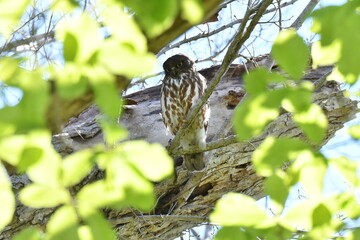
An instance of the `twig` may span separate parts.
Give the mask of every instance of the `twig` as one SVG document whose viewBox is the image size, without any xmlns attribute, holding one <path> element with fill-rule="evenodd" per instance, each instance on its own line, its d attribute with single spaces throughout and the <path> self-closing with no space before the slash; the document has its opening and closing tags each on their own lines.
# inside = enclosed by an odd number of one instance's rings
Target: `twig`
<svg viewBox="0 0 360 240">
<path fill-rule="evenodd" d="M 256 8 L 250 9 L 245 13 L 244 20 L 240 25 L 238 33 L 234 36 L 233 40 L 228 49 L 225 56 L 222 64 L 219 70 L 213 79 L 207 90 L 205 92 L 199 103 L 195 106 L 189 114 L 184 125 L 180 129 L 176 135 L 168 149 L 171 154 L 174 149 L 179 145 L 180 140 L 184 134 L 186 130 L 192 123 L 196 116 L 208 100 L 217 85 L 228 70 L 231 63 L 237 55 L 241 47 L 244 43 L 249 37 L 256 25 L 259 20 L 263 15 L 267 7 L 271 4 L 272 0 L 263 0 Z M 248 21 L 253 13 L 255 14 L 252 20 L 245 31 L 244 31 Z"/>
<path fill-rule="evenodd" d="M 305 20 L 307 15 L 312 11 L 319 2 L 319 0 L 310 0 L 310 1 L 306 7 L 303 10 L 298 17 L 293 23 L 290 27 L 298 30 L 301 27 Z"/>
</svg>

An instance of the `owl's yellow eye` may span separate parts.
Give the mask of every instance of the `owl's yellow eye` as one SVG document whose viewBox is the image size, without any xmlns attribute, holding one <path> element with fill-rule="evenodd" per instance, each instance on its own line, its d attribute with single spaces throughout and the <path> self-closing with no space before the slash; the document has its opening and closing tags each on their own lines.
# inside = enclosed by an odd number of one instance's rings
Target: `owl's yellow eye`
<svg viewBox="0 0 360 240">
<path fill-rule="evenodd" d="M 177 68 L 178 66 L 178 68 L 182 66 L 183 64 L 184 63 L 180 62 L 176 65 Z"/>
</svg>

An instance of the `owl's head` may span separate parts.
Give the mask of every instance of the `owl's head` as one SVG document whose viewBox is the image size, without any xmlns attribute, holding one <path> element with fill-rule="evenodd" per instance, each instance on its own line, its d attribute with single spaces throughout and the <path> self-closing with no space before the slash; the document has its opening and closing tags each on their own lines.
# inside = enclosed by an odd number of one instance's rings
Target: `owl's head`
<svg viewBox="0 0 360 240">
<path fill-rule="evenodd" d="M 169 58 L 164 62 L 163 67 L 164 70 L 167 76 L 168 75 L 175 77 L 184 72 L 188 72 L 188 71 L 193 69 L 194 62 L 191 60 L 186 56 L 182 54 L 178 54 Z"/>
</svg>

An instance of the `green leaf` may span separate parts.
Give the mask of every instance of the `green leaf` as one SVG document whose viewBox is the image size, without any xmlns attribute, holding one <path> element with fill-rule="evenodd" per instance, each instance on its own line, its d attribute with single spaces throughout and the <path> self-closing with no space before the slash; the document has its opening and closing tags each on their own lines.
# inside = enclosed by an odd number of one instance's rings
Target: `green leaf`
<svg viewBox="0 0 360 240">
<path fill-rule="evenodd" d="M 164 31 L 171 26 L 177 14 L 178 10 L 178 2 L 175 0 L 149 0 L 145 1 L 139 0 L 123 0 L 126 6 L 131 8 L 135 12 L 135 16 L 143 30 L 151 38 L 153 38 L 160 34 Z"/>
<path fill-rule="evenodd" d="M 99 54 L 99 61 L 111 72 L 115 74 L 124 75 L 130 78 L 136 77 L 149 72 L 154 69 L 157 63 L 154 55 L 149 53 L 139 53 L 133 46 L 133 44 L 125 43 L 121 42 L 116 39 L 109 38 L 103 45 Z"/>
<path fill-rule="evenodd" d="M 87 216 L 89 212 L 91 212 L 98 208 L 116 205 L 117 206 L 125 206 L 125 190 L 121 188 L 116 188 L 110 184 L 108 184 L 103 180 L 102 180 L 86 185 L 78 192 L 77 196 L 77 201 L 78 199 L 80 213 L 84 216 Z"/>
<path fill-rule="evenodd" d="M 336 45 L 340 45 L 340 58 L 337 65 L 339 71 L 344 78 L 350 84 L 354 83 L 360 74 L 360 70 L 357 63 L 360 61 L 360 49 L 354 46 L 360 45 L 360 34 L 358 31 L 354 31 L 360 23 L 360 16 L 358 13 L 359 2 L 355 1 L 349 1 L 341 6 L 332 6 L 317 10 L 312 13 L 313 23 L 312 31 L 313 31 L 321 35 L 321 46 L 330 48 Z M 334 54 L 337 55 L 335 47 L 334 50 Z M 340 20 L 342 24 L 338 24 Z"/>
<path fill-rule="evenodd" d="M 97 212 L 92 212 L 94 213 L 90 214 L 84 218 L 85 223 L 90 227 L 91 235 L 92 235 L 92 239 L 111 240 L 117 239 L 116 238 L 116 236 L 114 232 L 112 227 L 107 220 L 103 217 L 101 213 Z"/>
<path fill-rule="evenodd" d="M 148 179 L 152 181 L 160 181 L 170 176 L 173 172 L 173 167 L 174 167 L 172 158 L 168 155 L 165 149 L 159 144 L 150 144 L 144 141 L 133 141 L 129 142 L 126 142 L 118 146 L 119 152 L 125 155 L 127 161 L 146 177 Z"/>
<path fill-rule="evenodd" d="M 297 139 L 289 138 L 277 138 L 269 136 L 264 141 L 258 148 L 254 151 L 252 161 L 257 174 L 267 177 L 272 175 L 275 171 L 287 162 L 292 160 L 295 154 L 302 150 L 310 148 L 307 144 Z"/>
<path fill-rule="evenodd" d="M 248 237 L 246 233 L 239 228 L 241 227 L 222 227 L 217 233 L 215 237 L 215 240 L 235 240 L 244 239 L 248 239 Z"/>
<path fill-rule="evenodd" d="M 339 40 L 335 40 L 333 43 L 327 46 L 322 46 L 320 42 L 320 41 L 313 43 L 311 50 L 313 65 L 314 69 L 315 68 L 322 65 L 334 64 L 335 63 L 340 59 L 341 55 L 341 43 Z"/>
<path fill-rule="evenodd" d="M 285 78 L 282 76 L 276 73 L 272 73 L 267 70 L 268 69 L 262 68 L 257 68 L 253 70 L 248 74 L 244 76 L 245 88 L 247 93 L 251 96 L 255 96 L 264 92 L 267 90 L 267 85 L 270 83 L 284 82 Z"/>
<path fill-rule="evenodd" d="M 71 100 L 81 96 L 85 93 L 88 88 L 88 79 L 82 73 L 82 67 L 75 63 L 67 62 L 62 69 L 56 69 L 53 74 L 55 79 L 56 79 L 55 84 L 56 82 L 57 92 L 62 98 Z"/>
<path fill-rule="evenodd" d="M 312 223 L 313 227 L 316 227 L 321 226 L 325 224 L 329 224 L 332 218 L 332 215 L 328 208 L 323 204 L 321 202 L 314 210 L 313 208 L 312 219 Z"/>
<path fill-rule="evenodd" d="M 203 7 L 202 2 L 201 0 L 183 0 L 182 2 L 181 0 L 182 10 L 182 18 L 186 19 L 193 25 L 198 23 L 203 19 L 204 15 L 204 11 Z"/>
<path fill-rule="evenodd" d="M 360 139 L 360 125 L 354 125 L 356 126 L 352 126 L 348 128 L 348 132 L 351 136 L 353 138 L 357 140 Z"/>
<path fill-rule="evenodd" d="M 283 97 L 287 94 L 285 89 L 280 89 L 269 92 L 265 92 L 256 96 L 245 99 L 237 108 L 234 114 L 233 120 L 234 128 L 238 138 L 240 141 L 249 139 L 250 138 L 259 135 L 267 125 L 270 122 L 277 118 L 279 114 L 279 106 Z"/>
<path fill-rule="evenodd" d="M 118 123 L 105 118 L 103 118 L 99 120 L 104 135 L 105 141 L 105 142 L 111 146 L 115 144 L 119 141 L 124 139 L 128 137 L 128 134 L 125 128 L 124 128 Z"/>
<path fill-rule="evenodd" d="M 312 216 L 313 210 L 316 206 L 317 203 L 314 201 L 301 201 L 301 202 L 297 204 L 291 208 L 287 211 L 285 216 L 283 216 L 280 220 L 281 224 L 288 227 L 288 228 L 305 229 L 310 229 L 312 226 Z"/>
<path fill-rule="evenodd" d="M 308 111 L 312 103 L 312 90 L 313 86 L 311 83 L 311 86 L 304 86 L 287 88 L 287 93 L 283 100 L 282 99 L 281 105 L 283 108 L 292 113 L 300 113 Z"/>
<path fill-rule="evenodd" d="M 71 201 L 71 197 L 66 189 L 62 188 L 57 188 L 36 184 L 30 184 L 21 190 L 19 197 L 20 201 L 26 205 L 35 208 L 50 207 L 54 207 L 64 203 L 68 203 Z"/>
<path fill-rule="evenodd" d="M 14 240 L 39 240 L 43 239 L 41 235 L 41 234 L 40 230 L 34 227 L 29 227 L 24 229 L 15 235 L 15 237 L 11 239 Z"/>
<path fill-rule="evenodd" d="M 256 203 L 254 199 L 245 195 L 240 194 L 236 193 L 229 193 L 224 196 L 216 203 L 214 212 L 210 216 L 211 222 L 219 224 L 223 226 L 231 226 L 254 227 L 259 227 L 263 222 L 267 220 L 267 215 L 264 209 L 260 208 Z"/>
<path fill-rule="evenodd" d="M 94 154 L 95 154 L 92 150 L 88 149 L 85 149 L 85 150 L 74 153 L 68 156 L 63 160 L 62 171 L 63 186 L 66 187 L 72 186 L 80 182 L 83 178 L 89 174 L 92 169 L 94 165 Z"/>
<path fill-rule="evenodd" d="M 302 184 L 306 190 L 307 193 L 312 199 L 321 198 L 323 191 L 323 183 L 324 179 L 327 169 L 327 163 L 325 158 L 320 154 L 312 152 L 310 149 L 305 149 L 300 151 L 294 156 L 295 160 L 288 171 L 292 175 L 299 175 L 299 179 Z"/>
<path fill-rule="evenodd" d="M 305 133 L 309 139 L 315 143 L 321 143 L 325 136 L 327 131 L 328 122 L 326 117 L 322 110 L 319 106 L 315 104 L 311 104 L 308 110 L 307 111 L 299 112 L 295 113 L 293 117 L 294 120 L 300 127 Z"/>
<path fill-rule="evenodd" d="M 93 67 L 87 69 L 87 73 L 90 81 L 91 86 L 95 93 L 95 101 L 103 113 L 108 117 L 117 119 L 121 112 L 122 102 L 115 83 L 114 78 L 111 74 L 104 69 L 100 67 Z"/>
<path fill-rule="evenodd" d="M 357 172 L 358 167 L 358 163 L 353 161 L 350 161 L 348 158 L 344 157 L 341 157 L 337 158 L 333 158 L 329 159 L 329 162 L 330 166 L 331 166 L 345 177 L 349 182 L 351 184 L 354 186 L 358 186 L 360 183 L 360 181 Z"/>
<path fill-rule="evenodd" d="M 80 240 L 80 239 L 78 235 L 78 217 L 75 209 L 71 206 L 63 206 L 57 210 L 52 216 L 47 225 L 47 232 L 46 239 L 49 240 L 62 240 L 67 239 L 76 240 Z"/>
<path fill-rule="evenodd" d="M 281 170 L 277 170 L 274 174 L 269 177 L 265 179 L 264 187 L 266 194 L 268 194 L 271 198 L 271 200 L 275 202 L 279 211 L 281 211 L 282 210 L 286 200 L 288 198 L 290 187 L 291 187 L 290 182 L 287 175 Z"/>
<path fill-rule="evenodd" d="M 302 78 L 304 72 L 308 64 L 309 60 L 310 52 L 308 46 L 306 45 L 301 37 L 299 37 L 294 29 L 290 29 L 288 30 L 284 30 L 279 33 L 279 35 L 275 41 L 271 53 L 276 61 L 282 68 L 290 74 L 290 76 L 297 80 Z"/>
<path fill-rule="evenodd" d="M 0 211 L 1 215 L 0 220 L 0 231 L 8 224 L 11 222 L 14 213 L 15 207 L 15 199 L 14 195 L 12 191 L 12 186 L 10 180 L 4 167 L 0 161 Z"/>
<path fill-rule="evenodd" d="M 139 171 L 143 170 L 140 168 L 136 169 L 139 162 L 133 162 L 137 160 L 132 159 L 132 157 L 137 155 L 130 155 L 128 151 L 132 146 L 128 148 L 125 144 L 124 151 L 115 152 L 110 158 L 109 164 L 107 165 L 106 172 L 106 180 L 109 185 L 125 193 L 126 198 L 126 202 L 130 205 L 143 210 L 144 211 L 150 211 L 155 203 L 154 189 L 152 184 L 147 180 L 144 177 Z M 148 150 L 148 157 L 152 158 L 151 151 Z M 145 150 L 137 147 L 135 151 L 140 152 L 139 150 L 144 151 Z M 167 169 L 165 162 L 165 169 Z"/>
<path fill-rule="evenodd" d="M 15 3 L 14 5 L 12 1 L 0 1 L 0 23 L 1 29 L 0 33 L 7 38 L 9 36 L 13 33 L 14 28 L 18 23 L 25 10 L 30 3 L 32 1 L 28 0 L 20 0 Z"/>
<path fill-rule="evenodd" d="M 87 63 L 89 60 L 98 49 L 102 40 L 101 35 L 99 31 L 99 27 L 96 21 L 86 14 L 82 14 L 78 16 L 70 19 L 72 20 L 66 19 L 61 22 L 57 28 L 56 33 L 56 37 L 58 41 L 63 41 L 64 45 L 64 56 L 65 60 L 78 63 Z"/>
</svg>

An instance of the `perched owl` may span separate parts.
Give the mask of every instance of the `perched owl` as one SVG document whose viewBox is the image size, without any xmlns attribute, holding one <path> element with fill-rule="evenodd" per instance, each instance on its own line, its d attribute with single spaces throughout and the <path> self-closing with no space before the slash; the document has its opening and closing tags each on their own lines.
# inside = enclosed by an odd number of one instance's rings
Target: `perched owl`
<svg viewBox="0 0 360 240">
<path fill-rule="evenodd" d="M 195 69 L 194 62 L 184 55 L 180 54 L 171 57 L 166 60 L 163 65 L 165 76 L 163 80 L 161 92 L 161 99 L 162 117 L 166 128 L 174 135 L 175 135 L 184 123 L 190 110 L 197 104 L 203 95 L 206 88 L 206 79 Z M 204 149 L 206 145 L 206 134 L 210 110 L 207 104 L 206 104 L 193 122 L 180 141 L 180 145 L 185 150 L 192 146 L 197 146 Z M 184 162 L 185 166 L 189 171 L 200 170 L 205 167 L 204 157 L 204 153 L 198 153 L 196 154 L 184 155 Z"/>
</svg>

